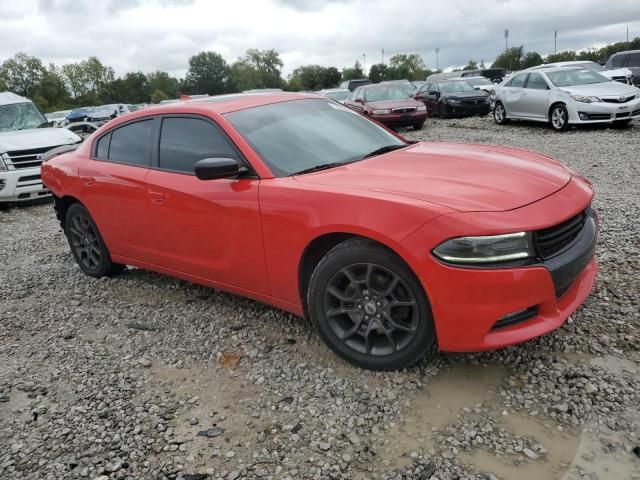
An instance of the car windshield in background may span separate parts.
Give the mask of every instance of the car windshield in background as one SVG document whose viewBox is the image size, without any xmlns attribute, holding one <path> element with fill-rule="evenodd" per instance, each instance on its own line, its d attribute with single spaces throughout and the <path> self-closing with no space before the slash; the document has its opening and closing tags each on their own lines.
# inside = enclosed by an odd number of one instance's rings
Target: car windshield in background
<svg viewBox="0 0 640 480">
<path fill-rule="evenodd" d="M 402 100 L 410 98 L 410 97 L 406 90 L 403 88 L 395 86 L 381 86 L 365 89 L 365 98 L 367 102 L 385 101 L 392 100 Z"/>
<path fill-rule="evenodd" d="M 346 90 L 345 91 L 329 92 L 326 93 L 326 96 L 331 99 L 337 101 L 342 101 L 349 97 L 351 93 L 350 91 Z"/>
<path fill-rule="evenodd" d="M 470 79 L 465 79 L 466 83 L 473 86 L 486 85 L 493 85 L 492 82 L 485 78 L 468 78 Z"/>
<path fill-rule="evenodd" d="M 610 81 L 609 79 L 591 70 L 584 69 L 582 70 L 570 70 L 564 71 L 546 72 L 546 74 L 549 79 L 555 86 L 560 87 L 579 85 L 584 85 L 601 83 Z"/>
<path fill-rule="evenodd" d="M 569 65 L 566 67 L 570 67 L 577 68 L 575 67 L 583 68 L 598 72 L 606 70 L 605 68 L 597 63 L 593 62 L 587 62 L 589 63 L 579 64 Z"/>
<path fill-rule="evenodd" d="M 473 87 L 472 87 L 465 81 L 456 81 L 454 82 L 448 82 L 440 83 L 439 85 L 441 93 L 454 93 L 463 92 L 474 91 Z"/>
<path fill-rule="evenodd" d="M 348 163 L 362 159 L 369 154 L 379 149 L 389 146 L 399 148 L 406 145 L 402 140 L 355 112 L 332 101 L 323 99 L 301 99 L 256 107 L 225 114 L 226 118 L 261 157 L 275 175 L 280 177 L 290 175 L 322 165 L 341 163 Z"/>
<path fill-rule="evenodd" d="M 0 131 L 13 131 L 37 128 L 49 123 L 33 103 L 17 103 L 0 106 Z"/>
</svg>

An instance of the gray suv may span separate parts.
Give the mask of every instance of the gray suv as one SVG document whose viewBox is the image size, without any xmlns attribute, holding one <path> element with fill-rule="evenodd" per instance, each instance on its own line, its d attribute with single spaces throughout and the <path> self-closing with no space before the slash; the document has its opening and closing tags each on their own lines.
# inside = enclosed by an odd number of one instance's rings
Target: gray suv
<svg viewBox="0 0 640 480">
<path fill-rule="evenodd" d="M 631 50 L 616 53 L 610 56 L 605 65 L 605 68 L 610 69 L 616 69 L 625 67 L 632 71 L 633 75 L 633 82 L 635 86 L 640 86 L 640 50 Z"/>
</svg>

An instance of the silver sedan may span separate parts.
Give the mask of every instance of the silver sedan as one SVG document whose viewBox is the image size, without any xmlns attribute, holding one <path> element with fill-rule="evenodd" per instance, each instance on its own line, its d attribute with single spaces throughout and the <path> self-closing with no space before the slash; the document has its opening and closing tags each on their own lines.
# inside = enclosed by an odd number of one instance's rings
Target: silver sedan
<svg viewBox="0 0 640 480">
<path fill-rule="evenodd" d="M 496 123 L 504 124 L 512 120 L 530 120 L 550 123 L 555 130 L 566 130 L 572 125 L 612 122 L 618 125 L 629 124 L 633 119 L 640 118 L 640 88 L 613 81 L 589 69 L 550 68 L 543 71 L 523 71 L 515 75 L 495 88 L 495 99 L 494 118 Z"/>
</svg>

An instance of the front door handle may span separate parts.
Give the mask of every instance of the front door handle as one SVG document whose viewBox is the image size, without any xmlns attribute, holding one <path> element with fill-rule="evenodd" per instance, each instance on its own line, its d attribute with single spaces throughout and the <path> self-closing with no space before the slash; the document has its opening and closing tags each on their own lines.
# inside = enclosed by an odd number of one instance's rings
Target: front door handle
<svg viewBox="0 0 640 480">
<path fill-rule="evenodd" d="M 95 182 L 95 178 L 90 176 L 81 176 L 81 179 L 86 186 L 90 186 L 94 184 Z"/>
<path fill-rule="evenodd" d="M 161 204 L 164 202 L 164 198 L 165 198 L 163 193 L 154 191 L 149 191 L 149 195 L 151 199 L 152 202 L 156 204 Z"/>
</svg>

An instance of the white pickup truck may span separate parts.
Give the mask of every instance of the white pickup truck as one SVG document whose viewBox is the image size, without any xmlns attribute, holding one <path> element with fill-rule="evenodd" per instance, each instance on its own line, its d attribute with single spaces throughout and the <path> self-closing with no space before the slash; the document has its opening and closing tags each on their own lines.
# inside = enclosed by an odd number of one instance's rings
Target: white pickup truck
<svg viewBox="0 0 640 480">
<path fill-rule="evenodd" d="M 43 159 L 43 154 L 56 147 L 75 144 L 82 141 L 78 135 L 64 128 L 48 128 L 48 121 L 36 106 L 28 99 L 10 92 L 0 92 L 0 202 L 18 202 L 32 200 L 51 195 L 40 179 L 40 169 Z"/>
</svg>

